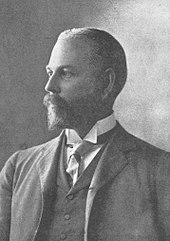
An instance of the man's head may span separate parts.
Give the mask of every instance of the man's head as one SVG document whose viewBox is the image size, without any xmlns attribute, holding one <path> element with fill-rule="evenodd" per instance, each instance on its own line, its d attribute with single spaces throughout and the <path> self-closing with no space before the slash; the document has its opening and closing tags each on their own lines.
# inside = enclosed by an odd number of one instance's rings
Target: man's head
<svg viewBox="0 0 170 241">
<path fill-rule="evenodd" d="M 48 109 L 49 124 L 50 128 L 71 128 L 76 129 L 77 126 L 84 125 L 92 125 L 99 119 L 103 118 L 111 112 L 113 103 L 125 84 L 127 75 L 127 71 L 125 54 L 123 49 L 116 39 L 108 33 L 102 30 L 90 28 L 82 28 L 78 29 L 66 30 L 60 34 L 52 52 L 47 69 L 49 79 L 46 85 L 45 90 L 49 93 L 45 98 L 44 102 Z"/>
</svg>

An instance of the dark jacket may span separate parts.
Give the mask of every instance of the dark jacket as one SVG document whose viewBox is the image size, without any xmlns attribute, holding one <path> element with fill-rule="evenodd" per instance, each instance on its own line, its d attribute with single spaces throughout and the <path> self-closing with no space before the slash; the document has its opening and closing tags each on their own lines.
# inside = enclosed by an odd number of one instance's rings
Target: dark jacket
<svg viewBox="0 0 170 241">
<path fill-rule="evenodd" d="M 86 203 L 84 241 L 158 241 L 170 241 L 170 154 L 140 140 L 126 132 L 118 123 L 116 127 L 99 161 L 90 186 L 88 191 Z M 34 241 L 43 213 L 44 200 L 49 192 L 53 187 L 53 181 L 56 174 L 56 165 L 59 158 L 64 131 L 60 136 L 44 144 L 15 153 L 7 162 L 0 175 L 0 240 L 5 241 Z"/>
</svg>

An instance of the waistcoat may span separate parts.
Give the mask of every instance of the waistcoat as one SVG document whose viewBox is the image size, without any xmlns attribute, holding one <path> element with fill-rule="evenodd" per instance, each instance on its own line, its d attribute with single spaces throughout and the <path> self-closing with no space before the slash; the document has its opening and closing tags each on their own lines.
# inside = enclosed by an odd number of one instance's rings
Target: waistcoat
<svg viewBox="0 0 170 241">
<path fill-rule="evenodd" d="M 63 156 L 61 155 L 59 164 L 57 170 L 57 175 L 55 188 L 50 192 L 46 196 L 44 203 L 44 209 L 42 218 L 39 229 L 35 241 L 57 241 L 61 240 L 78 241 L 83 241 L 84 239 L 85 210 L 87 193 L 91 182 L 92 177 L 103 150 L 103 147 L 95 157 L 89 165 L 78 179 L 74 186 L 70 190 L 68 179 L 68 174 L 65 172 Z"/>
</svg>

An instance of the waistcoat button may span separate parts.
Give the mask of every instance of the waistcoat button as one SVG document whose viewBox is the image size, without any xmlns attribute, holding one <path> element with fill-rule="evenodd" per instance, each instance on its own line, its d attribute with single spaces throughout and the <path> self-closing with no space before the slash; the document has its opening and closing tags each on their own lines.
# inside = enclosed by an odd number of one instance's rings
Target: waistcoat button
<svg viewBox="0 0 170 241">
<path fill-rule="evenodd" d="M 66 235 L 65 234 L 61 234 L 60 238 L 61 236 L 61 240 L 65 240 L 66 239 Z"/>
<path fill-rule="evenodd" d="M 71 200 L 75 197 L 73 196 L 75 195 L 71 194 L 69 196 L 68 194 L 68 199 Z"/>
<path fill-rule="evenodd" d="M 69 220 L 70 219 L 70 215 L 68 214 L 67 213 L 64 217 L 64 219 Z"/>
</svg>

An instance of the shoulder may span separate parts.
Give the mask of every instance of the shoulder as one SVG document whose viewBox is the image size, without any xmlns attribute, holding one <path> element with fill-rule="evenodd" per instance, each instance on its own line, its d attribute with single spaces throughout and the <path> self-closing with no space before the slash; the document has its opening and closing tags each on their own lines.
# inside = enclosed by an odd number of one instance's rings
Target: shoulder
<svg viewBox="0 0 170 241">
<path fill-rule="evenodd" d="M 151 159 L 157 160 L 168 157 L 170 156 L 170 152 L 169 154 L 168 152 L 145 141 L 137 137 L 130 134 L 129 134 L 135 143 L 136 145 L 136 151 L 143 157 L 145 157 Z"/>
<path fill-rule="evenodd" d="M 41 156 L 46 155 L 51 152 L 55 152 L 56 149 L 63 137 L 64 133 L 62 132 L 59 136 L 45 143 L 35 146 L 28 148 L 24 150 L 20 150 L 14 153 L 7 161 L 5 166 L 8 165 L 16 167 L 24 165 L 30 166 L 34 164 Z"/>
<path fill-rule="evenodd" d="M 136 173 L 137 178 L 140 180 L 140 183 L 144 183 L 149 182 L 150 187 L 156 187 L 159 191 L 160 197 L 162 192 L 161 190 L 166 190 L 170 191 L 170 153 L 155 146 L 129 133 L 120 126 L 119 129 L 119 133 L 117 136 L 118 140 L 116 140 L 117 144 L 117 148 L 122 151 L 126 159 L 128 164 L 127 169 L 133 171 L 130 173 Z"/>
<path fill-rule="evenodd" d="M 18 151 L 19 157 L 26 157 L 30 156 L 28 157 L 33 156 L 39 154 L 40 152 L 44 152 L 48 151 L 47 152 L 51 149 L 57 146 L 58 143 L 60 139 L 60 135 L 59 137 L 57 137 L 45 143 L 38 145 L 22 150 L 20 150 Z"/>
<path fill-rule="evenodd" d="M 133 156 L 137 159 L 135 160 L 144 161 L 145 161 L 151 164 L 152 165 L 161 165 L 161 163 L 167 162 L 168 165 L 170 165 L 170 153 L 155 146 L 133 135 L 128 132 L 118 123 L 119 134 L 117 135 L 119 140 L 118 141 L 119 144 L 118 149 L 121 145 L 123 146 L 122 149 L 124 149 L 128 154 L 128 155 Z"/>
</svg>

